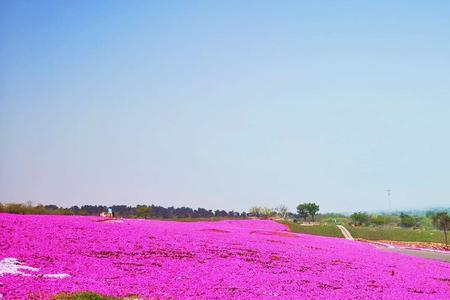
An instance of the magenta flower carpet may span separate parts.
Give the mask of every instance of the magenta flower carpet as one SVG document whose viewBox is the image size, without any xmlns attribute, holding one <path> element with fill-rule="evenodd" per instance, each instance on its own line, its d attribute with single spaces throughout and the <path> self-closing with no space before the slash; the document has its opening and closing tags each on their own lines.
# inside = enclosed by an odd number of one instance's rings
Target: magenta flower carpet
<svg viewBox="0 0 450 300">
<path fill-rule="evenodd" d="M 107 295 L 125 297 L 135 295 L 142 299 L 381 299 L 450 299 L 450 264 L 378 250 L 369 244 L 341 239 L 312 236 L 288 232 L 285 226 L 272 221 L 254 220 L 186 223 L 182 222 L 143 220 L 122 220 L 106 221 L 98 217 L 14 215 L 0 213 L 0 299 L 50 299 L 60 292 L 92 291 Z"/>
</svg>

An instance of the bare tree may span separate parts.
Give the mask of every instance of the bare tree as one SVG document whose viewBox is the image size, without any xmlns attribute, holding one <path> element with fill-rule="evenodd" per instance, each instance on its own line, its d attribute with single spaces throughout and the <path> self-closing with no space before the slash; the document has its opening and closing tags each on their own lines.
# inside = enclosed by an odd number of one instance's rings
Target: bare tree
<svg viewBox="0 0 450 300">
<path fill-rule="evenodd" d="M 444 231 L 445 241 L 446 246 L 448 246 L 447 232 L 450 227 L 450 217 L 448 213 L 446 212 L 440 212 L 436 214 L 435 214 L 433 218 L 433 224 L 439 229 Z"/>
<path fill-rule="evenodd" d="M 275 210 L 280 217 L 284 219 L 285 219 L 288 213 L 288 209 L 286 205 L 281 204 L 275 208 Z"/>
</svg>

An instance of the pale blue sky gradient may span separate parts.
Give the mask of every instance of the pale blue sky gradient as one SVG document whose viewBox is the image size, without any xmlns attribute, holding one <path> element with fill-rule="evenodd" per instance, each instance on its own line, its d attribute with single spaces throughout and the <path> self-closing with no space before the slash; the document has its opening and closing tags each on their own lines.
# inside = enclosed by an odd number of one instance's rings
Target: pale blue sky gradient
<svg viewBox="0 0 450 300">
<path fill-rule="evenodd" d="M 450 204 L 450 1 L 281 1 L 0 1 L 0 201 L 50 203 L 67 206 L 79 204 L 124 204 L 151 203 L 166 206 L 183 206 L 245 210 L 253 205 L 274 206 L 284 202 L 292 211 L 299 202 L 316 201 L 323 211 L 375 210 L 388 208 L 385 189 L 392 188 L 392 208 L 415 208 Z"/>
</svg>

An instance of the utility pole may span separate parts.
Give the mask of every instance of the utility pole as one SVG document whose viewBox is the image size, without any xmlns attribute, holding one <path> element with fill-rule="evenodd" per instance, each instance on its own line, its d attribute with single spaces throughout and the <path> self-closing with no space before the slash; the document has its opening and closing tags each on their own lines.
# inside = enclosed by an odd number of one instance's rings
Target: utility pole
<svg viewBox="0 0 450 300">
<path fill-rule="evenodd" d="M 389 188 L 385 191 L 387 192 L 388 204 L 388 210 L 391 210 L 391 189 Z"/>
</svg>

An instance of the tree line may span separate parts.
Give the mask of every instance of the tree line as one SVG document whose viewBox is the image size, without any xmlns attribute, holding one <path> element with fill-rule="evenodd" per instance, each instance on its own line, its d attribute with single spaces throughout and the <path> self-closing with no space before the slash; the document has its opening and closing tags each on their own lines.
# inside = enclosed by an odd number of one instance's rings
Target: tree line
<svg viewBox="0 0 450 300">
<path fill-rule="evenodd" d="M 243 212 L 216 210 L 201 208 L 194 209 L 189 207 L 166 207 L 155 205 L 139 205 L 135 206 L 119 205 L 106 206 L 104 205 L 92 205 L 72 206 L 68 208 L 62 207 L 55 205 L 45 205 L 39 204 L 37 205 L 13 203 L 5 204 L 0 203 L 0 212 L 23 214 L 50 214 L 73 215 L 99 215 L 106 212 L 110 207 L 117 217 L 132 218 L 159 218 L 163 219 L 178 218 L 203 218 L 226 217 L 240 218 L 247 217 L 247 213 Z"/>
<path fill-rule="evenodd" d="M 249 215 L 256 217 L 278 217 L 284 219 L 292 219 L 295 223 L 299 219 L 303 219 L 306 223 L 308 216 L 313 223 L 320 207 L 315 203 L 302 203 L 297 206 L 297 214 L 288 211 L 288 208 L 284 205 L 280 205 L 274 208 L 263 207 L 255 206 L 250 208 Z"/>
<path fill-rule="evenodd" d="M 447 233 L 450 229 L 450 214 L 445 211 L 438 212 L 430 211 L 423 216 L 415 216 L 404 213 L 400 213 L 400 216 L 390 215 L 370 215 L 364 212 L 356 212 L 350 215 L 351 220 L 350 225 L 357 226 L 364 226 L 373 225 L 380 226 L 392 224 L 405 228 L 419 228 L 431 225 L 444 232 L 445 242 L 446 246 L 448 243 Z"/>
</svg>

